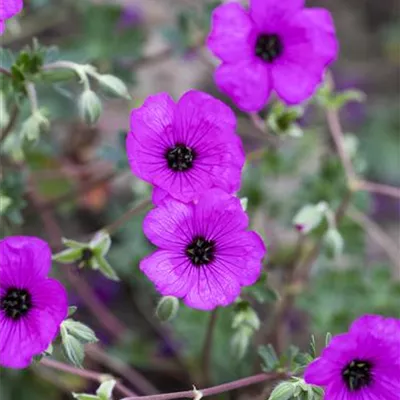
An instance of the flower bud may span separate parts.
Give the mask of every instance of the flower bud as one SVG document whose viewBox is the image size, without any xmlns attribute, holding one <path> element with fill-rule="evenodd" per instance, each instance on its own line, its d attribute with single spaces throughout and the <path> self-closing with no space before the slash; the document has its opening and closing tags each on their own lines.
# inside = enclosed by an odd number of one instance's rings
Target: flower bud
<svg viewBox="0 0 400 400">
<path fill-rule="evenodd" d="M 156 309 L 156 314 L 160 321 L 165 322 L 171 321 L 171 320 L 175 318 L 178 312 L 179 306 L 179 301 L 176 297 L 172 296 L 166 296 L 162 298 L 161 299 Z"/>
<path fill-rule="evenodd" d="M 102 105 L 100 100 L 96 93 L 89 89 L 86 89 L 82 94 L 79 100 L 79 110 L 82 118 L 88 125 L 92 125 L 96 123 L 101 115 L 102 109 Z"/>
<path fill-rule="evenodd" d="M 287 400 L 291 399 L 294 394 L 296 387 L 292 382 L 283 382 L 276 386 L 275 388 L 272 392 L 269 398 L 269 400 Z"/>
<path fill-rule="evenodd" d="M 112 75 L 108 74 L 106 75 L 96 75 L 96 77 L 103 88 L 105 89 L 112 94 L 119 97 L 127 99 L 130 99 L 131 97 L 125 84 L 122 80 Z"/>
</svg>

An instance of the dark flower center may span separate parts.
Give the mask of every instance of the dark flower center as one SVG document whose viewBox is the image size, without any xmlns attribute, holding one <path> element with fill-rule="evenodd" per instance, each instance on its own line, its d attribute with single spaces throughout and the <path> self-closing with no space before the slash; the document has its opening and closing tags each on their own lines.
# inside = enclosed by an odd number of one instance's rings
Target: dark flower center
<svg viewBox="0 0 400 400">
<path fill-rule="evenodd" d="M 0 300 L 0 309 L 2 309 L 8 317 L 14 320 L 17 320 L 21 317 L 27 314 L 32 307 L 31 295 L 26 289 L 9 288 L 4 296 Z"/>
<path fill-rule="evenodd" d="M 192 168 L 195 157 L 195 152 L 191 148 L 186 146 L 182 144 L 177 144 L 174 148 L 170 148 L 166 153 L 165 157 L 166 157 L 168 163 L 168 167 L 174 171 L 184 171 L 188 170 Z"/>
<path fill-rule="evenodd" d="M 210 263 L 214 260 L 215 256 L 215 242 L 212 240 L 207 240 L 201 236 L 196 236 L 193 240 L 186 248 L 186 254 L 189 258 L 193 264 L 197 266 L 206 265 Z"/>
<path fill-rule="evenodd" d="M 264 61 L 271 64 L 274 60 L 280 56 L 283 50 L 283 45 L 278 35 L 274 34 L 260 34 L 257 39 L 255 49 L 255 55 Z"/>
<path fill-rule="evenodd" d="M 372 374 L 371 372 L 372 366 L 370 362 L 356 359 L 352 361 L 346 366 L 342 369 L 342 377 L 346 385 L 350 391 L 357 391 L 369 385 L 372 381 Z"/>
<path fill-rule="evenodd" d="M 81 253 L 81 257 L 80 257 L 78 265 L 82 268 L 84 267 L 88 267 L 90 266 L 90 262 L 92 259 L 94 255 L 93 250 L 89 248 L 84 248 Z"/>
</svg>

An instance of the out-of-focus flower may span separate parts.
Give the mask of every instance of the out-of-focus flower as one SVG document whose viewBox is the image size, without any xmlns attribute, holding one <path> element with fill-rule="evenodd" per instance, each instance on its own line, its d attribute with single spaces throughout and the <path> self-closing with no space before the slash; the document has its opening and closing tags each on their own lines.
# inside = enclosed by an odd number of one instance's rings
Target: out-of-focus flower
<svg viewBox="0 0 400 400">
<path fill-rule="evenodd" d="M 298 104 L 309 98 L 323 79 L 324 70 L 337 56 L 338 46 L 331 14 L 326 10 L 320 8 L 304 9 L 304 0 L 251 0 L 249 12 L 239 4 L 231 2 L 223 4 L 215 9 L 212 16 L 212 28 L 207 42 L 209 49 L 224 62 L 215 71 L 216 83 L 220 90 L 229 95 L 243 111 L 258 111 L 264 107 L 273 89 L 286 104 Z"/>
<path fill-rule="evenodd" d="M 151 242 L 160 249 L 140 262 L 140 268 L 155 285 L 158 291 L 165 296 L 174 296 L 182 299 L 187 306 L 204 310 L 210 310 L 218 306 L 227 306 L 239 296 L 241 287 L 254 284 L 260 276 L 262 261 L 266 251 L 263 242 L 257 233 L 246 230 L 248 226 L 248 217 L 244 211 L 239 199 L 218 189 L 211 189 L 200 197 L 197 203 L 186 204 L 169 198 L 160 206 L 149 212 L 144 221 L 144 232 Z"/>
<path fill-rule="evenodd" d="M 244 164 L 245 157 L 240 137 L 236 133 L 236 119 L 232 110 L 220 101 L 207 94 L 192 89 L 184 95 L 176 105 L 168 94 L 163 93 L 148 97 L 143 106 L 131 112 L 131 130 L 127 138 L 127 154 L 132 172 L 142 179 L 154 185 L 153 202 L 158 205 L 167 195 L 184 202 L 192 201 L 211 188 L 218 187 L 229 193 L 237 191 L 240 186 L 241 171 Z"/>
<path fill-rule="evenodd" d="M 17 14 L 22 11 L 23 7 L 23 0 L 1 0 L 0 5 L 0 35 L 2 35 L 5 30 L 5 21 L 13 17 Z"/>
<path fill-rule="evenodd" d="M 305 371 L 305 379 L 307 383 L 323 386 L 325 390 L 325 400 L 370 400 L 374 399 L 397 400 L 400 392 L 400 320 L 393 318 L 386 318 L 376 315 L 366 315 L 355 321 L 350 328 L 349 332 L 334 337 L 323 351 L 321 356 L 310 364 Z"/>
<path fill-rule="evenodd" d="M 59 332 L 60 325 L 67 316 L 68 311 L 67 294 L 63 286 L 57 281 L 47 277 L 51 266 L 51 251 L 46 242 L 34 237 L 15 236 L 6 238 L 0 242 L 0 365 L 12 368 L 26 368 L 31 362 L 33 357 L 40 354 L 46 350 Z"/>
</svg>

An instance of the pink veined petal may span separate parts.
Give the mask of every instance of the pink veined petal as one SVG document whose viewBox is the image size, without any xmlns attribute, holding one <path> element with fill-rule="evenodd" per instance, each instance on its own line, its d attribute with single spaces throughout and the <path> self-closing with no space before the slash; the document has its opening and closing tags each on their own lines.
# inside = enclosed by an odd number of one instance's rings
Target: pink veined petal
<svg viewBox="0 0 400 400">
<path fill-rule="evenodd" d="M 163 249 L 183 249 L 191 241 L 193 229 L 192 223 L 193 215 L 193 206 L 189 204 L 185 204 L 173 199 L 168 199 L 160 206 L 150 211 L 145 218 L 143 224 L 143 229 L 146 236 L 153 244 Z"/>
<path fill-rule="evenodd" d="M 23 6 L 23 0 L 1 0 L 0 5 L 0 19 L 4 20 L 7 19 L 11 18 L 22 10 Z"/>
<path fill-rule="evenodd" d="M 129 162 L 133 173 L 145 180 L 151 180 L 153 175 L 161 166 L 166 164 L 164 155 L 168 148 L 173 145 L 172 124 L 175 108 L 175 104 L 171 98 L 167 93 L 161 93 L 151 96 L 149 96 L 141 107 L 132 111 L 131 116 L 131 127 L 127 139 L 127 153 Z"/>
<path fill-rule="evenodd" d="M 253 24 L 247 11 L 238 3 L 224 3 L 215 9 L 212 14 L 211 27 L 211 31 L 207 41 L 207 46 L 214 54 L 225 62 L 236 62 L 243 59 L 248 59 L 254 55 L 254 48 L 252 44 L 254 40 L 253 36 L 255 35 Z"/>
<path fill-rule="evenodd" d="M 181 298 L 185 296 L 196 282 L 197 277 L 196 270 L 190 263 L 188 259 L 184 254 L 183 251 L 180 253 L 175 251 L 163 250 L 159 250 L 140 261 L 140 269 L 155 285 L 158 291 L 163 295 L 170 295 Z"/>
<path fill-rule="evenodd" d="M 358 395 L 353 395 L 353 393 L 349 391 L 343 382 L 339 379 L 332 381 L 331 384 L 326 387 L 325 390 L 324 400 L 365 400 L 363 399 L 358 397 Z M 367 398 L 367 400 L 371 400 L 369 399 Z"/>
<path fill-rule="evenodd" d="M 129 132 L 126 142 L 128 161 L 133 174 L 146 181 L 153 184 L 157 181 L 163 181 L 169 173 L 169 171 L 165 156 L 168 146 L 161 142 L 157 143 L 153 143 L 153 148 L 150 143 L 144 144 L 138 140 L 139 139 Z"/>
<path fill-rule="evenodd" d="M 289 18 L 304 7 L 304 0 L 287 0 L 283 1 L 279 0 L 250 0 L 250 13 L 251 17 L 256 24 L 259 30 L 265 33 L 276 33 L 272 31 L 277 28 L 282 20 Z"/>
<path fill-rule="evenodd" d="M 153 188 L 152 195 L 152 201 L 154 205 L 161 205 L 164 201 L 165 200 L 170 197 L 167 191 L 163 189 L 156 186 Z"/>
<path fill-rule="evenodd" d="M 29 336 L 29 332 L 24 321 L 22 320 L 15 322 L 12 321 L 0 310 L 0 365 L 4 367 L 13 368 L 24 368 L 28 367 L 32 360 L 32 356 L 33 354 L 25 344 L 27 339 Z M 35 347 L 37 344 L 33 343 Z"/>
<path fill-rule="evenodd" d="M 232 303 L 240 294 L 240 286 L 237 280 L 234 276 L 227 274 L 221 274 L 216 267 L 212 264 L 195 269 L 194 273 L 196 277 L 196 281 L 188 293 L 183 299 L 184 302 L 187 306 L 202 310 L 211 310 L 218 306 L 226 306 Z"/>
<path fill-rule="evenodd" d="M 189 147 L 196 149 L 197 143 L 202 140 L 205 135 L 210 135 L 210 141 L 213 135 L 219 138 L 230 138 L 235 131 L 236 127 L 236 119 L 235 115 L 231 109 L 221 101 L 204 92 L 194 90 L 190 90 L 181 97 L 177 105 L 173 124 L 173 128 L 175 135 L 175 143 L 182 143 Z"/>
<path fill-rule="evenodd" d="M 215 81 L 219 89 L 230 97 L 241 110 L 248 112 L 255 112 L 261 110 L 265 105 L 269 97 L 271 91 L 270 72 L 268 65 L 256 60 L 248 60 L 233 64 L 226 64 L 224 63 L 217 68 L 214 75 Z"/>
<path fill-rule="evenodd" d="M 323 386 L 327 385 L 335 380 L 340 380 L 341 371 L 340 367 L 336 365 L 331 363 L 327 360 L 323 358 L 318 358 L 310 363 L 307 367 L 304 374 L 304 378 L 306 382 L 310 384 Z"/>
<path fill-rule="evenodd" d="M 257 233 L 251 231 L 249 232 L 238 232 L 227 236 L 218 241 L 217 246 L 217 252 L 215 264 L 222 271 L 235 275 L 238 281 L 242 285 L 253 285 L 258 279 L 262 269 L 262 260 L 265 255 L 266 251 L 265 245 L 260 237 Z"/>
<path fill-rule="evenodd" d="M 239 231 L 245 230 L 248 225 L 248 216 L 243 210 L 240 201 L 237 197 L 230 195 L 219 189 L 212 189 L 200 197 L 198 202 L 194 207 L 194 219 L 193 226 L 195 227 L 194 234 L 203 236 L 209 240 L 214 240 L 217 242 L 222 239 Z"/>
<path fill-rule="evenodd" d="M 300 14 L 310 33 L 310 40 L 312 41 L 314 48 L 314 52 L 319 56 L 321 64 L 325 66 L 331 63 L 337 58 L 339 47 L 338 41 L 336 35 L 334 23 L 331 13 L 327 10 L 320 8 L 313 8 L 309 9 L 304 9 Z"/>
<path fill-rule="evenodd" d="M 8 286 L 23 287 L 28 286 L 38 278 L 44 278 L 49 272 L 51 265 L 51 259 L 52 255 L 49 245 L 44 241 L 36 237 L 22 236 L 15 236 L 13 237 L 8 237 L 0 241 L 0 287 Z"/>
</svg>

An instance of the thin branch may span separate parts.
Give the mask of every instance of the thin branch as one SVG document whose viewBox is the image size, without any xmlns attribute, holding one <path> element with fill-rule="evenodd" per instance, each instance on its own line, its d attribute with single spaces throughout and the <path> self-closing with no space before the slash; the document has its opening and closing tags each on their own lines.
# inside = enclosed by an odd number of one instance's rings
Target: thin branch
<svg viewBox="0 0 400 400">
<path fill-rule="evenodd" d="M 0 138 L 0 144 L 4 141 L 13 130 L 14 127 L 19 115 L 19 108 L 15 103 L 12 108 L 9 120 L 6 126 L 2 132 Z"/>
<path fill-rule="evenodd" d="M 362 213 L 352 206 L 347 212 L 348 217 L 350 218 L 364 229 L 371 238 L 384 250 L 388 257 L 394 264 L 398 268 L 400 268 L 400 253 L 399 248 L 396 243 L 394 243 L 389 235 L 377 224 L 366 215 Z"/>
<path fill-rule="evenodd" d="M 209 319 L 209 323 L 207 327 L 202 353 L 202 358 L 201 367 L 203 378 L 203 384 L 207 386 L 210 382 L 211 362 L 212 349 L 214 333 L 216 325 L 217 318 L 218 312 L 218 307 L 211 312 Z"/>
<path fill-rule="evenodd" d="M 122 226 L 132 217 L 146 210 L 151 204 L 151 200 L 149 199 L 145 199 L 138 204 L 133 207 L 126 212 L 120 217 L 109 225 L 101 229 L 107 231 L 110 235 L 116 231 Z"/>
<path fill-rule="evenodd" d="M 6 76 L 11 78 L 12 76 L 11 72 L 4 68 L 0 66 L 0 73 Z"/>
<path fill-rule="evenodd" d="M 126 364 L 118 359 L 115 359 L 102 350 L 99 346 L 95 345 L 87 345 L 86 350 L 87 354 L 94 360 L 100 363 L 105 365 L 123 377 L 133 385 L 139 392 L 147 394 L 156 394 L 160 392 L 142 375 L 133 369 L 128 367 Z"/>
<path fill-rule="evenodd" d="M 97 382 L 100 384 L 106 380 L 109 376 L 108 374 L 104 374 L 89 370 L 76 368 L 70 365 L 54 360 L 48 358 L 44 358 L 40 361 L 39 366 L 43 366 L 68 373 L 74 375 L 93 381 Z M 137 396 L 137 394 L 132 391 L 119 382 L 117 381 L 115 386 L 115 390 L 117 390 L 124 396 Z"/>
<path fill-rule="evenodd" d="M 385 195 L 399 199 L 400 199 L 400 188 L 382 184 L 370 182 L 368 181 L 358 181 L 357 184 L 360 189 L 369 192 L 377 193 L 380 194 Z"/>
<path fill-rule="evenodd" d="M 259 374 L 220 385 L 204 389 L 198 390 L 204 397 L 232 391 L 238 389 L 257 384 L 263 382 L 272 381 L 280 379 L 284 379 L 288 377 L 286 374 L 280 373 L 262 373 Z M 196 399 L 197 393 L 193 390 L 189 390 L 189 391 L 170 393 L 155 395 L 151 396 L 135 397 L 129 397 L 121 400 L 165 400 L 182 399 L 186 398 L 191 399 Z"/>
</svg>

